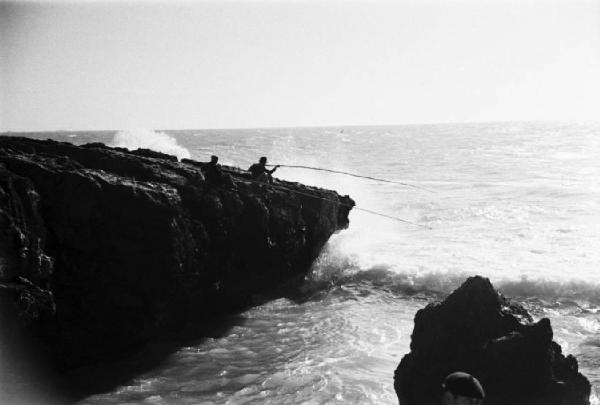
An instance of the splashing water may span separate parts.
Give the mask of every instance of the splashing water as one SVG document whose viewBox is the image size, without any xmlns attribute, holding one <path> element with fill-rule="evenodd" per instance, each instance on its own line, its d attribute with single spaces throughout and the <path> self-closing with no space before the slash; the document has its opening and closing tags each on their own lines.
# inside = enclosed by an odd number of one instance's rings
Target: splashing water
<svg viewBox="0 0 600 405">
<path fill-rule="evenodd" d="M 156 151 L 176 156 L 180 159 L 185 158 L 190 158 L 191 155 L 188 149 L 178 144 L 175 138 L 163 132 L 158 132 L 146 129 L 133 129 L 131 130 L 125 130 L 117 132 L 109 145 L 115 147 L 123 147 L 132 150 L 140 148 L 150 149 Z"/>
</svg>

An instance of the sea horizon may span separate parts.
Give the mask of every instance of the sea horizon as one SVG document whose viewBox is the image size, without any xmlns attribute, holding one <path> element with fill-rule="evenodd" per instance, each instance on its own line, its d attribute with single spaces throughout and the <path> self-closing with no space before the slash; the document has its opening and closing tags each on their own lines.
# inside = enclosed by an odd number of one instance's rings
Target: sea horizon
<svg viewBox="0 0 600 405">
<path fill-rule="evenodd" d="M 19 134 L 28 134 L 44 132 L 53 133 L 76 132 L 115 132 L 127 130 L 135 130 L 140 129 L 158 131 L 186 131 L 237 130 L 277 130 L 327 128 L 370 128 L 393 127 L 433 126 L 456 125 L 486 125 L 509 124 L 523 124 L 586 125 L 593 125 L 600 124 L 600 120 L 574 119 L 570 120 L 566 119 L 554 120 L 541 119 L 537 120 L 493 120 L 471 121 L 424 122 L 422 123 L 417 122 L 389 124 L 343 124 L 311 125 L 262 126 L 234 127 L 216 127 L 194 128 L 153 128 L 142 126 L 136 126 L 113 129 L 70 129 L 8 130 L 0 131 L 0 135 Z"/>
</svg>

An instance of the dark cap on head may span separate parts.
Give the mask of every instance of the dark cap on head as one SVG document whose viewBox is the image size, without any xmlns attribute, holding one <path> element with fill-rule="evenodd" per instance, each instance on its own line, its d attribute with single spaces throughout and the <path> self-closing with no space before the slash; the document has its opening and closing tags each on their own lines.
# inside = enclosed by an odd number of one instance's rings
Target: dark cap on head
<svg viewBox="0 0 600 405">
<path fill-rule="evenodd" d="M 267 158 L 263 156 L 264 157 L 260 157 L 259 162 L 266 162 L 267 160 Z"/>
<path fill-rule="evenodd" d="M 218 160 L 218 156 L 215 155 L 211 155 L 211 161 L 214 161 L 212 160 L 216 161 Z"/>
<path fill-rule="evenodd" d="M 450 374 L 446 377 L 442 386 L 444 391 L 448 391 L 455 395 L 460 395 L 465 397 L 483 399 L 486 397 L 484 391 L 478 380 L 470 374 L 463 372 L 455 372 Z"/>
</svg>

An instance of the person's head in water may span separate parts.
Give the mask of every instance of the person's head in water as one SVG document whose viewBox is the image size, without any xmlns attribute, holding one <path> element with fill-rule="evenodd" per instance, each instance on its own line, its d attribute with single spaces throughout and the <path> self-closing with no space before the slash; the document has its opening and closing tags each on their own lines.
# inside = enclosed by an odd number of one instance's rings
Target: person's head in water
<svg viewBox="0 0 600 405">
<path fill-rule="evenodd" d="M 265 166 L 267 162 L 267 158 L 263 156 L 263 158 L 262 156 L 259 160 L 259 163 L 264 166 L 264 164 Z"/>
<path fill-rule="evenodd" d="M 484 390 L 478 380 L 470 374 L 463 372 L 455 372 L 448 375 L 445 379 L 442 385 L 443 390 L 442 405 L 481 405 L 485 396 Z"/>
<path fill-rule="evenodd" d="M 218 156 L 214 155 L 211 155 L 211 163 L 217 163 L 218 161 Z"/>
</svg>

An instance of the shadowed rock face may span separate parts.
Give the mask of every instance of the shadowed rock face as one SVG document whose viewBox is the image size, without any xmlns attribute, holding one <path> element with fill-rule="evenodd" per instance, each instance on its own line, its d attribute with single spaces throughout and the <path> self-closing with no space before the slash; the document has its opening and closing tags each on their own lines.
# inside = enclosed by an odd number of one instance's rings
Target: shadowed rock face
<svg viewBox="0 0 600 405">
<path fill-rule="evenodd" d="M 553 334 L 549 319 L 544 318 L 535 323 L 523 307 L 506 299 L 494 289 L 488 279 L 477 276 L 468 279 L 441 303 L 430 304 L 416 313 L 410 353 L 404 356 L 395 372 L 395 389 L 401 405 L 439 405 L 441 395 L 441 384 L 445 376 L 454 371 L 466 371 L 477 377 L 482 384 L 486 393 L 485 405 L 580 405 L 589 404 L 590 385 L 587 379 L 578 372 L 577 360 L 571 355 L 565 357 L 561 352 L 561 347 L 553 341 Z"/>
<path fill-rule="evenodd" d="M 301 281 L 327 240 L 334 232 L 348 226 L 348 214 L 355 202 L 332 191 L 279 181 L 272 187 L 255 184 L 245 173 L 230 169 L 231 182 L 216 184 L 205 181 L 200 164 L 192 161 L 178 162 L 175 157 L 147 150 L 129 151 L 97 144 L 79 147 L 66 143 L 0 136 L 0 304 L 3 310 L 0 320 L 6 336 L 24 328 L 42 341 L 57 365 L 64 369 L 106 358 L 164 334 L 175 332 L 187 325 L 247 307 L 265 295 L 276 294 L 282 284 Z"/>
</svg>

